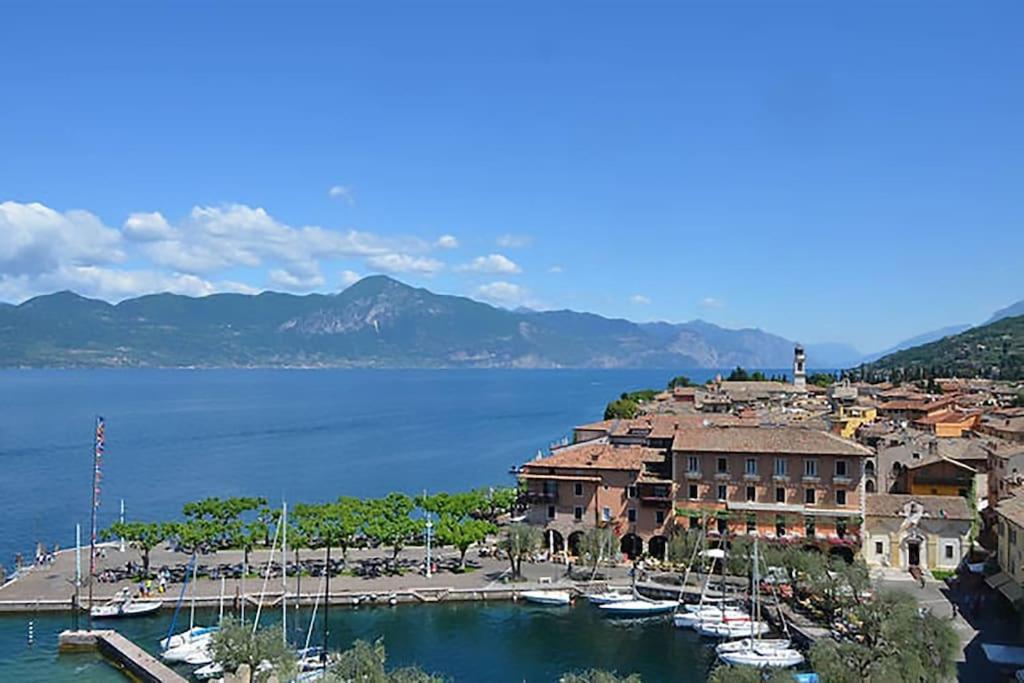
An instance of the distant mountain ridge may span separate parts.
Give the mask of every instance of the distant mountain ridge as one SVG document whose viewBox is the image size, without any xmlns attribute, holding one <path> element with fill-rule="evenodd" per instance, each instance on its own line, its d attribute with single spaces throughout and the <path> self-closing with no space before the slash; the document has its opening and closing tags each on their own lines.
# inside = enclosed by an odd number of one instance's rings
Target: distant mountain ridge
<svg viewBox="0 0 1024 683">
<path fill-rule="evenodd" d="M 757 329 L 729 330 L 700 320 L 684 323 L 640 323 L 571 311 L 510 311 L 459 296 L 441 295 L 379 275 L 365 278 L 336 294 L 296 295 L 268 292 L 257 295 L 219 294 L 198 298 L 169 294 L 147 295 L 113 305 L 66 292 L 36 297 L 17 306 L 0 306 L 0 366 L 281 367 L 624 367 L 712 367 L 789 368 L 794 342 Z M 808 345 L 809 362 L 816 367 L 837 367 L 844 364 L 838 357 L 815 357 L 815 345 Z M 846 345 L 829 345 L 823 353 L 850 352 Z"/>
</svg>

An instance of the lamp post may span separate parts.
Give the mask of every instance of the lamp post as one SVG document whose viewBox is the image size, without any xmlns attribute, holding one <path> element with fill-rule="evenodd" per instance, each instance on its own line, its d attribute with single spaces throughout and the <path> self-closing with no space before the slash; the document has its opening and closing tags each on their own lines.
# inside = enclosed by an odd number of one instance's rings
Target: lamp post
<svg viewBox="0 0 1024 683">
<path fill-rule="evenodd" d="M 429 512 L 427 513 L 426 530 L 426 578 L 431 578 L 431 538 L 433 525 Z"/>
</svg>

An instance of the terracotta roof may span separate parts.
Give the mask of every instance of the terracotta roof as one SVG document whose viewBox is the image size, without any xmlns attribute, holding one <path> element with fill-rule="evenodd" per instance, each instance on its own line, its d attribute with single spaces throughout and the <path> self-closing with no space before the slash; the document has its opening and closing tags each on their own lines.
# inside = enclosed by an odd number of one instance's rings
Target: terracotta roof
<svg viewBox="0 0 1024 683">
<path fill-rule="evenodd" d="M 699 452 L 756 453 L 865 456 L 874 454 L 870 449 L 827 432 L 796 427 L 711 426 L 707 427 L 682 429 L 677 431 L 672 447 L 672 451 Z"/>
<path fill-rule="evenodd" d="M 965 498 L 957 496 L 921 495 L 905 494 L 872 494 L 865 497 L 865 517 L 903 517 L 903 510 L 908 503 L 915 502 L 922 506 L 926 517 L 959 520 L 972 520 L 972 514 Z"/>
<path fill-rule="evenodd" d="M 661 450 L 638 446 L 616 446 L 606 443 L 586 442 L 558 449 L 550 456 L 529 462 L 523 465 L 523 470 L 529 472 L 534 469 L 546 468 L 580 469 L 603 469 L 637 471 L 641 469 L 644 462 L 659 462 L 665 460 L 665 454 Z"/>
<path fill-rule="evenodd" d="M 933 401 L 923 400 L 894 400 L 883 403 L 878 407 L 882 410 L 915 410 L 930 411 L 954 404 L 955 397 L 949 397 Z"/>
<path fill-rule="evenodd" d="M 981 413 L 975 412 L 965 412 L 953 410 L 944 410 L 942 412 L 915 420 L 915 424 L 956 424 L 965 422 Z"/>
</svg>

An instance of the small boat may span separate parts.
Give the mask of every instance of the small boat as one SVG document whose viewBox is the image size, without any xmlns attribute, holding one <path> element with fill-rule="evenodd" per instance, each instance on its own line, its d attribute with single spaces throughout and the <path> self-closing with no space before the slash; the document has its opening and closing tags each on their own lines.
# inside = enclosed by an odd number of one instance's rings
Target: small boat
<svg viewBox="0 0 1024 683">
<path fill-rule="evenodd" d="M 742 638 L 742 639 L 727 641 L 716 646 L 716 653 L 720 655 L 749 649 L 754 645 L 761 649 L 789 649 L 793 646 L 791 640 L 786 638 L 772 639 L 760 639 Z"/>
<path fill-rule="evenodd" d="M 754 637 L 766 633 L 769 629 L 768 624 L 762 621 L 754 621 L 748 617 L 743 620 L 724 620 L 717 622 L 705 622 L 699 623 L 694 627 L 700 635 L 716 638 L 735 638 Z"/>
<path fill-rule="evenodd" d="M 609 590 L 599 593 L 595 593 L 587 595 L 587 599 L 591 604 L 598 605 L 603 605 L 618 602 L 633 600 L 635 596 L 630 592 Z"/>
<path fill-rule="evenodd" d="M 674 610 L 678 604 L 676 600 L 661 600 L 632 599 L 613 602 L 597 606 L 603 613 L 610 616 L 648 616 L 668 613 Z"/>
<path fill-rule="evenodd" d="M 192 676 L 199 680 L 207 680 L 221 677 L 223 673 L 223 666 L 216 662 L 211 662 L 193 671 Z"/>
<path fill-rule="evenodd" d="M 703 623 L 718 623 L 726 619 L 737 622 L 750 621 L 751 617 L 744 611 L 737 609 L 722 609 L 715 607 L 707 607 L 699 611 L 689 612 L 683 612 L 675 614 L 673 619 L 675 626 L 682 628 L 694 628 Z"/>
<path fill-rule="evenodd" d="M 210 648 L 211 640 L 204 643 L 199 643 L 192 647 L 190 652 L 186 655 L 182 661 L 187 664 L 193 666 L 206 666 L 213 663 L 213 656 Z"/>
<path fill-rule="evenodd" d="M 531 590 L 520 593 L 521 597 L 527 601 L 535 604 L 553 606 L 563 606 L 568 605 L 572 602 L 572 597 L 569 591 L 559 590 Z"/>
<path fill-rule="evenodd" d="M 209 650 L 212 642 L 213 632 L 203 636 L 199 636 L 192 640 L 167 649 L 160 653 L 161 658 L 168 662 L 183 662 L 194 665 L 208 664 L 213 659 L 209 655 Z"/>
<path fill-rule="evenodd" d="M 217 627 L 208 627 L 196 626 L 188 630 L 161 640 L 159 643 L 161 650 L 167 650 L 177 648 L 197 640 L 209 638 L 218 630 Z"/>
<path fill-rule="evenodd" d="M 804 662 L 804 656 L 796 650 L 791 648 L 768 648 L 759 646 L 756 640 L 752 647 L 734 652 L 720 653 L 718 658 L 726 664 L 741 666 L 751 666 L 759 668 L 782 668 L 800 665 Z"/>
<path fill-rule="evenodd" d="M 146 615 L 158 611 L 162 606 L 162 601 L 149 601 L 133 599 L 130 588 L 123 588 L 109 601 L 102 605 L 93 606 L 90 611 L 91 618 L 120 618 Z"/>
</svg>

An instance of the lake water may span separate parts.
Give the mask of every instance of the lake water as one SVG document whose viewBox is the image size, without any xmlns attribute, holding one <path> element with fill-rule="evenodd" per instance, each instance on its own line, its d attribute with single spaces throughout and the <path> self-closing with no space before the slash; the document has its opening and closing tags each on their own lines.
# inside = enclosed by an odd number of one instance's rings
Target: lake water
<svg viewBox="0 0 1024 683">
<path fill-rule="evenodd" d="M 88 532 L 92 436 L 96 414 L 107 420 L 107 448 L 103 470 L 100 527 L 115 521 L 120 499 L 125 501 L 128 519 L 177 519 L 183 503 L 207 496 L 262 495 L 273 501 L 320 501 L 343 495 L 378 496 L 395 489 L 411 493 L 513 483 L 507 469 L 571 432 L 575 424 L 599 418 L 606 402 L 625 390 L 665 386 L 669 371 L 573 371 L 167 370 L 0 371 L 0 527 L 0 561 L 10 567 L 16 551 L 31 557 L 37 541 L 72 546 L 76 521 Z M 413 662 L 462 680 L 551 680 L 560 670 L 590 665 L 650 672 L 653 680 L 695 680 L 693 645 L 666 625 L 629 628 L 597 621 L 583 608 L 556 614 L 510 606 L 460 606 L 339 613 L 338 646 L 349 636 L 384 634 L 397 664 Z M 56 658 L 55 633 L 68 625 L 68 616 L 46 616 L 36 619 L 36 646 L 26 646 L 27 617 L 0 617 L 0 680 L 120 680 L 92 657 Z M 154 641 L 164 624 L 161 617 L 130 624 L 146 642 Z M 714 375 L 712 369 L 688 372 L 698 382 Z"/>
</svg>

